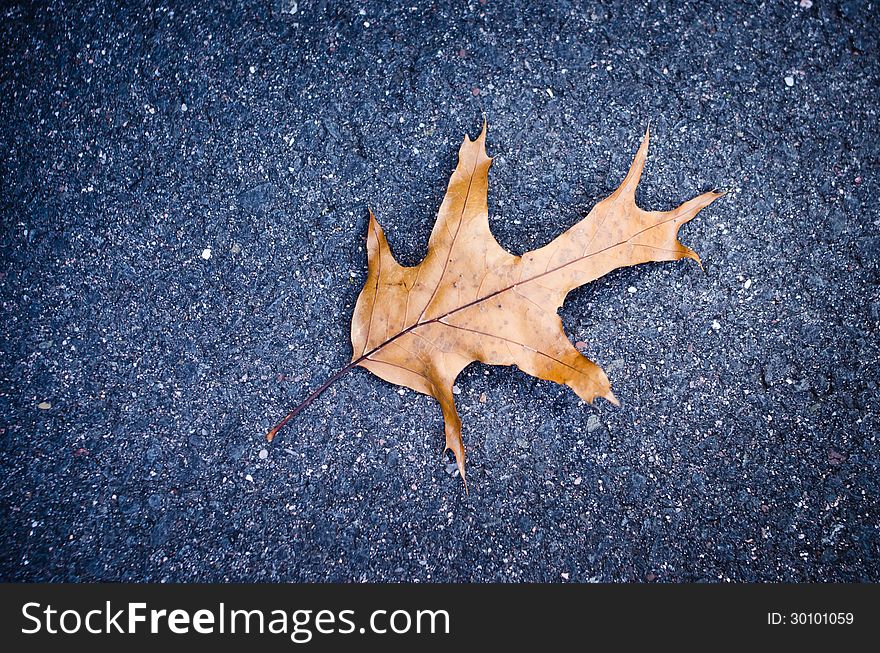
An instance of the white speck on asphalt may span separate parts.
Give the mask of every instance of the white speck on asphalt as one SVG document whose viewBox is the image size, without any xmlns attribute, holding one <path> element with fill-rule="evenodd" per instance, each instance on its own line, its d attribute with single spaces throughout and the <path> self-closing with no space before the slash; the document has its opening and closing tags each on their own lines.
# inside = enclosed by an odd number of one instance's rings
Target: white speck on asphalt
<svg viewBox="0 0 880 653">
<path fill-rule="evenodd" d="M 720 330 L 721 326 L 718 320 L 713 320 L 711 326 L 712 329 L 716 331 Z"/>
<path fill-rule="evenodd" d="M 38 408 L 42 410 L 48 410 L 52 408 L 52 406 L 51 402 L 45 401 L 38 403 Z"/>
<path fill-rule="evenodd" d="M 581 484 L 582 482 L 582 477 L 578 476 L 579 477 L 575 478 L 573 483 L 577 486 Z"/>
<path fill-rule="evenodd" d="M 795 80 L 793 76 L 786 76 L 784 79 L 785 84 L 789 87 L 793 87 L 795 83 Z"/>
<path fill-rule="evenodd" d="M 209 247 L 204 249 L 203 250 L 201 254 L 201 258 L 205 260 L 209 260 L 211 258 L 212 252 L 211 248 Z"/>
<path fill-rule="evenodd" d="M 259 454 L 258 454 L 260 459 L 263 460 L 267 459 L 268 455 L 268 452 L 265 448 L 260 450 Z"/>
<path fill-rule="evenodd" d="M 751 279 L 747 279 L 744 284 L 744 287 L 746 290 L 750 289 L 751 285 L 752 285 L 752 281 Z"/>
<path fill-rule="evenodd" d="M 181 112 L 185 112 L 188 111 L 188 106 L 186 103 L 182 103 L 180 107 Z"/>
<path fill-rule="evenodd" d="M 456 395 L 461 394 L 461 390 L 459 386 L 455 385 L 453 385 L 452 392 Z"/>
<path fill-rule="evenodd" d="M 251 474 L 247 474 L 245 477 L 245 480 L 252 483 L 254 480 Z"/>
<path fill-rule="evenodd" d="M 637 291 L 636 287 L 632 286 L 630 286 L 629 288 L 628 286 L 627 292 L 631 294 L 635 294 Z"/>
</svg>

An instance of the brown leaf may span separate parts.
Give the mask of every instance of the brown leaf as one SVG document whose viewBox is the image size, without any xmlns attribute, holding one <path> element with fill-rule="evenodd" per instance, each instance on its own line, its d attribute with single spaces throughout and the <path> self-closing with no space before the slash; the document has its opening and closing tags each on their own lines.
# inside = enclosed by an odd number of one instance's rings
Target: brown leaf
<svg viewBox="0 0 880 653">
<path fill-rule="evenodd" d="M 403 267 L 395 261 L 379 223 L 370 210 L 367 243 L 369 271 L 352 319 L 353 365 L 364 367 L 387 381 L 433 396 L 439 401 L 445 421 L 446 448 L 453 450 L 461 476 L 465 476 L 461 423 L 453 400 L 453 383 L 461 371 L 474 360 L 493 365 L 516 365 L 531 376 L 564 384 L 589 403 L 599 396 L 618 404 L 603 369 L 579 353 L 565 335 L 558 311 L 569 291 L 621 267 L 647 262 L 691 258 L 699 262 L 698 255 L 677 240 L 678 229 L 721 194 L 707 192 L 668 212 L 646 212 L 635 205 L 635 191 L 646 160 L 649 136 L 648 132 L 622 185 L 583 219 L 546 246 L 517 257 L 501 248 L 490 232 L 487 206 L 488 172 L 492 159 L 485 153 L 486 125 L 475 142 L 466 137 L 431 234 L 426 258 L 415 267 Z"/>
</svg>

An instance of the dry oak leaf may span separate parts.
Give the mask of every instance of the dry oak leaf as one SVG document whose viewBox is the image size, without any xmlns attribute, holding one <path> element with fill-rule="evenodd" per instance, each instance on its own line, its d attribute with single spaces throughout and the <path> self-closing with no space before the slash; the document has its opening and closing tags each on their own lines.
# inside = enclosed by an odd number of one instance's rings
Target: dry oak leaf
<svg viewBox="0 0 880 653">
<path fill-rule="evenodd" d="M 723 193 L 707 192 L 668 212 L 647 212 L 636 206 L 634 194 L 648 154 L 648 131 L 623 182 L 616 191 L 596 205 L 585 218 L 544 247 L 517 257 L 507 252 L 496 241 L 489 230 L 487 201 L 488 171 L 492 160 L 485 152 L 486 124 L 475 142 L 465 137 L 434 227 L 425 259 L 414 267 L 401 267 L 392 255 L 383 231 L 370 210 L 367 243 L 369 273 L 354 310 L 350 334 L 354 352 L 351 362 L 330 377 L 268 432 L 270 442 L 280 429 L 344 374 L 359 365 L 388 381 L 434 397 L 440 402 L 445 424 L 446 448 L 453 450 L 461 477 L 465 477 L 461 422 L 454 403 L 453 384 L 459 373 L 474 360 L 493 365 L 515 365 L 532 376 L 566 385 L 588 403 L 601 396 L 617 405 L 608 378 L 600 367 L 582 355 L 567 339 L 558 312 L 569 292 L 618 268 L 648 262 L 700 257 L 676 239 L 680 227 Z"/>
<path fill-rule="evenodd" d="M 722 194 L 715 192 L 704 193 L 667 212 L 644 211 L 635 204 L 635 193 L 647 156 L 649 137 L 648 130 L 626 177 L 616 191 L 596 205 L 584 219 L 543 247 L 516 257 L 502 248 L 490 232 L 487 206 L 488 172 L 492 160 L 485 152 L 486 125 L 475 142 L 465 137 L 430 239 L 427 256 L 415 267 L 403 267 L 395 261 L 381 227 L 370 210 L 367 244 L 369 273 L 355 308 L 350 331 L 354 352 L 350 365 L 363 367 L 385 380 L 434 397 L 440 403 L 445 423 L 446 448 L 453 450 L 461 476 L 465 477 L 461 422 L 454 403 L 453 384 L 460 372 L 473 361 L 494 365 L 515 365 L 532 376 L 566 385 L 588 403 L 600 396 L 618 405 L 607 376 L 599 366 L 582 355 L 567 339 L 558 311 L 570 291 L 617 268 L 647 262 L 690 258 L 700 262 L 696 253 L 676 240 L 679 228 Z"/>
</svg>

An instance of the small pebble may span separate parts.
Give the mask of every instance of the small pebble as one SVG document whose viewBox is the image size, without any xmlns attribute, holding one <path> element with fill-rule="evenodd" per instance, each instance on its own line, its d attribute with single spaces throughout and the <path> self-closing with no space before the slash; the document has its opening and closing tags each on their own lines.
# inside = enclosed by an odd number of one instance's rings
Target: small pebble
<svg viewBox="0 0 880 653">
<path fill-rule="evenodd" d="M 241 248 L 239 244 L 238 243 L 234 243 L 231 248 L 231 253 L 234 254 L 238 254 L 241 252 Z"/>
<path fill-rule="evenodd" d="M 752 286 L 752 282 L 751 279 L 747 279 L 744 284 L 744 287 L 747 291 Z"/>
<path fill-rule="evenodd" d="M 785 84 L 789 87 L 793 87 L 795 83 L 795 80 L 793 76 L 786 76 L 784 79 Z"/>
<path fill-rule="evenodd" d="M 261 460 L 263 460 L 267 459 L 268 455 L 268 451 L 265 449 L 261 449 L 258 455 Z"/>
<path fill-rule="evenodd" d="M 808 9 L 812 7 L 813 5 L 813 1 L 811 0 L 800 0 L 799 5 L 801 8 Z"/>
<path fill-rule="evenodd" d="M 570 574 L 567 572 L 563 572 L 562 571 L 561 576 L 564 580 L 569 580 Z"/>
<path fill-rule="evenodd" d="M 461 394 L 461 390 L 457 385 L 453 385 L 453 386 L 452 390 L 453 394 L 457 395 Z"/>
<path fill-rule="evenodd" d="M 254 479 L 253 478 L 251 474 L 247 474 L 245 477 L 245 480 L 249 482 L 253 482 Z"/>
<path fill-rule="evenodd" d="M 582 482 L 582 477 L 578 476 L 578 477 L 574 479 L 574 485 L 580 485 Z"/>
<path fill-rule="evenodd" d="M 186 103 L 182 103 L 180 107 L 181 112 L 185 112 L 188 111 L 188 107 Z"/>
<path fill-rule="evenodd" d="M 52 406 L 51 402 L 45 401 L 38 403 L 38 408 L 42 410 L 48 410 L 52 408 Z"/>
<path fill-rule="evenodd" d="M 711 328 L 716 331 L 720 330 L 721 326 L 718 320 L 713 320 L 712 325 L 711 323 Z"/>
<path fill-rule="evenodd" d="M 203 250 L 201 254 L 201 258 L 205 260 L 209 260 L 211 258 L 212 252 L 211 248 L 209 247 L 204 249 Z"/>
<path fill-rule="evenodd" d="M 587 428 L 588 432 L 592 432 L 599 428 L 601 424 L 599 417 L 596 415 L 589 415 L 587 422 Z"/>
<path fill-rule="evenodd" d="M 479 400 L 480 403 L 484 404 L 487 402 L 487 398 L 486 393 L 481 393 Z"/>
<path fill-rule="evenodd" d="M 631 286 L 626 290 L 631 294 L 635 294 L 637 291 L 637 289 L 635 287 Z"/>
</svg>

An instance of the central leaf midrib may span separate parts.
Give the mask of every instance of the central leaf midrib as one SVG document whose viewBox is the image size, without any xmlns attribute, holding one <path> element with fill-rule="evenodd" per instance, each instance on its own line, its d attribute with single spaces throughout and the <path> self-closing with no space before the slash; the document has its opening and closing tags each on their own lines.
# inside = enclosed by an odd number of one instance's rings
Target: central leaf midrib
<svg viewBox="0 0 880 653">
<path fill-rule="evenodd" d="M 410 332 L 421 327 L 436 323 L 444 324 L 442 320 L 454 314 L 472 307 L 518 287 L 526 285 L 581 261 L 627 243 L 641 234 L 668 223 L 682 218 L 682 216 L 675 216 L 649 226 L 631 235 L 627 239 L 571 260 L 539 274 L 496 291 L 455 308 L 442 315 L 423 321 L 417 322 L 405 328 L 390 338 L 381 343 L 362 356 L 358 361 L 369 360 L 372 355 L 378 352 L 391 343 Z M 441 285 L 439 281 L 425 310 L 426 310 Z"/>
</svg>

